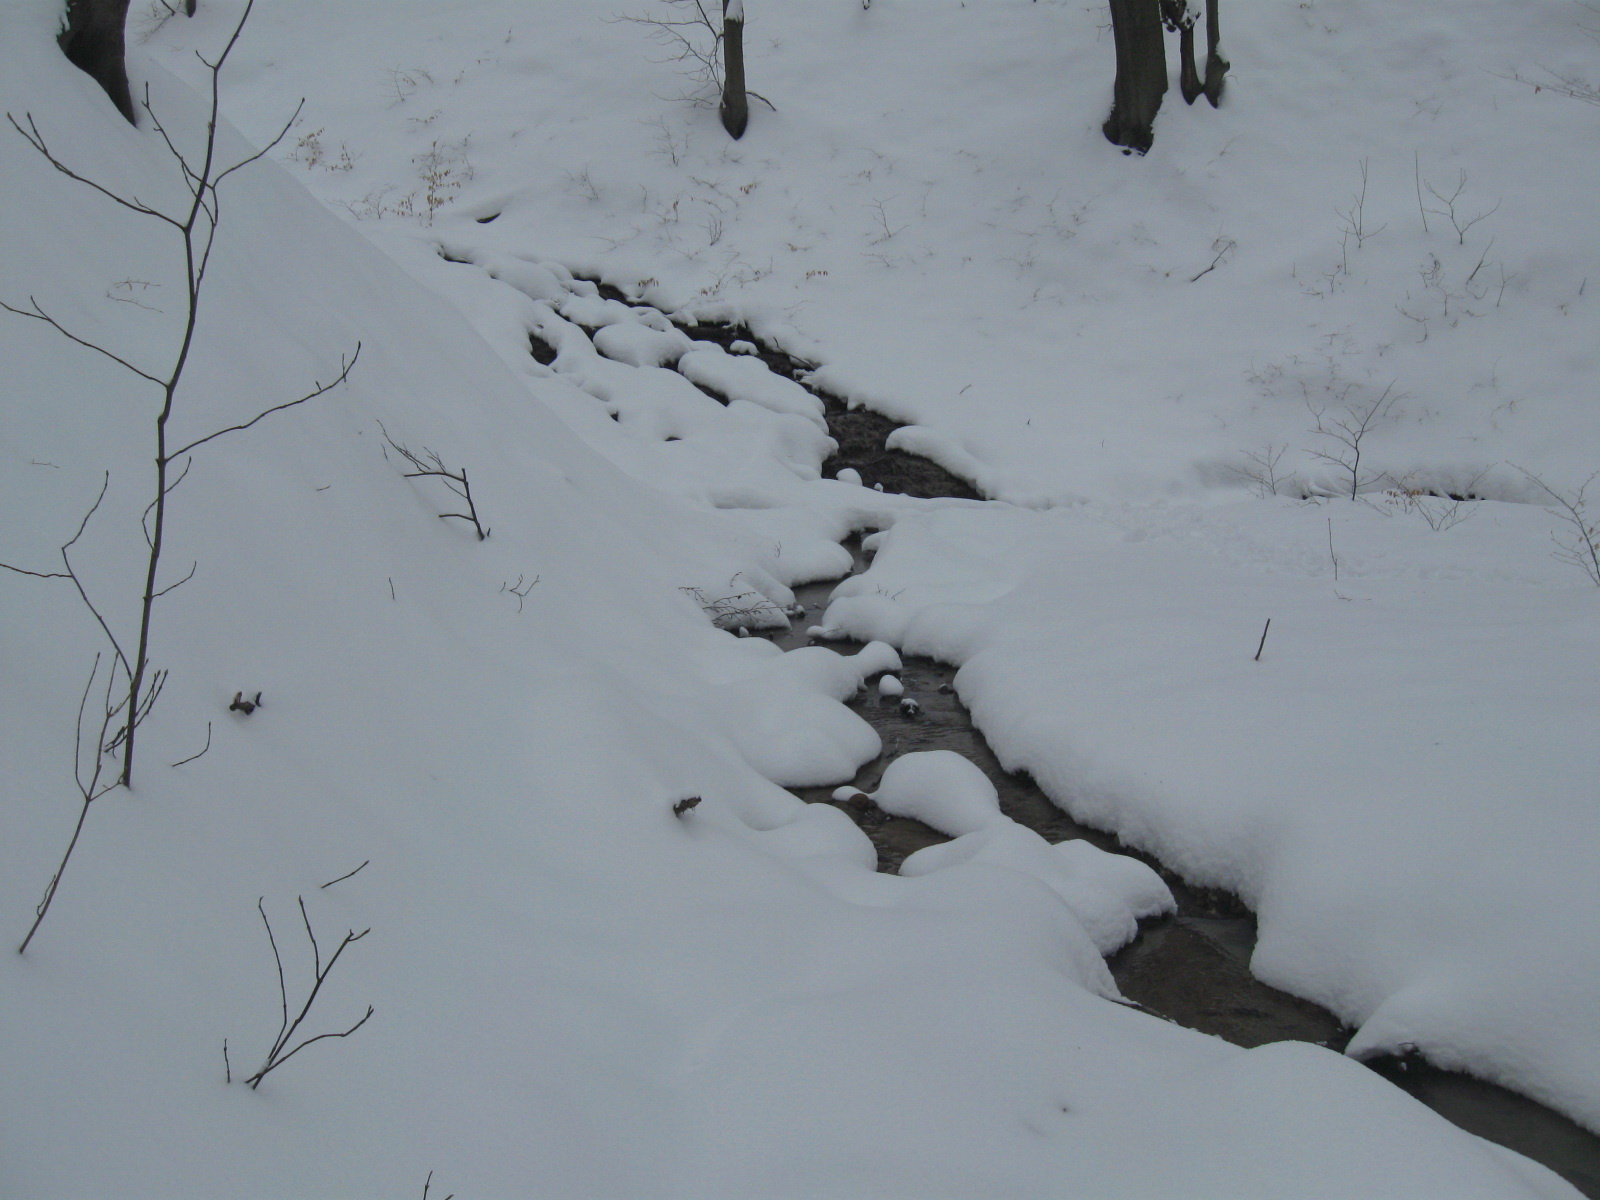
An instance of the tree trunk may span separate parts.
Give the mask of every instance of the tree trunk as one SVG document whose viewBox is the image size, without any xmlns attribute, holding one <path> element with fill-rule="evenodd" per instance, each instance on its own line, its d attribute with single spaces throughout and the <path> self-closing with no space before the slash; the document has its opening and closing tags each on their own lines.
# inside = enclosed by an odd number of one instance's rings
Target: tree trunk
<svg viewBox="0 0 1600 1200">
<path fill-rule="evenodd" d="M 66 58 L 99 82 L 118 109 L 130 123 L 137 123 L 124 62 L 125 45 L 124 36 L 129 0 L 67 0 L 66 21 L 58 40 Z"/>
<path fill-rule="evenodd" d="M 1195 41 L 1193 23 L 1186 22 L 1179 25 L 1180 49 L 1180 91 L 1186 103 L 1191 104 L 1199 97 L 1203 89 L 1196 67 L 1195 56 Z"/>
<path fill-rule="evenodd" d="M 1213 107 L 1217 106 L 1223 90 L 1224 78 L 1230 64 L 1222 52 L 1218 19 L 1219 0 L 1207 0 L 1207 32 L 1208 54 L 1204 84 L 1204 93 Z"/>
<path fill-rule="evenodd" d="M 1110 0 L 1116 56 L 1116 74 L 1112 112 L 1102 128 L 1106 138 L 1130 152 L 1146 153 L 1153 141 L 1153 123 L 1168 85 L 1162 20 L 1158 0 Z"/>
<path fill-rule="evenodd" d="M 746 93 L 742 38 L 744 24 L 742 0 L 724 0 L 723 55 L 724 85 L 720 109 L 720 116 L 725 129 L 736 140 L 742 137 L 748 123 L 748 105 Z"/>
</svg>

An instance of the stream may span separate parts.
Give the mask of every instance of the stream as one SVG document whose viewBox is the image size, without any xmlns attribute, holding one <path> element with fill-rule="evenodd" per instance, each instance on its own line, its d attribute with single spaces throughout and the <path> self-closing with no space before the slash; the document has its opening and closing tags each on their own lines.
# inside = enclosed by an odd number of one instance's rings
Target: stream
<svg viewBox="0 0 1600 1200">
<path fill-rule="evenodd" d="M 1256 919 L 1238 898 L 1224 891 L 1194 886 L 1160 863 L 1102 831 L 1078 824 L 1042 792 L 1030 777 L 1005 771 L 953 691 L 954 667 L 930 659 L 905 656 L 898 677 L 921 710 L 911 717 L 901 713 L 898 700 L 882 700 L 869 687 L 849 703 L 880 734 L 884 750 L 849 782 L 862 792 L 873 792 L 888 764 L 907 752 L 941 749 L 957 752 L 981 768 L 998 790 L 1002 811 L 1053 843 L 1080 837 L 1107 851 L 1138 857 L 1160 873 L 1178 902 L 1176 914 L 1142 922 L 1137 937 L 1107 963 L 1124 997 L 1154 1015 L 1248 1048 L 1283 1040 L 1305 1040 L 1342 1053 L 1354 1032 L 1331 1013 L 1310 1002 L 1262 984 L 1248 970 L 1256 941 Z M 1558 1172 L 1586 1196 L 1600 1200 L 1600 1138 L 1527 1097 L 1463 1074 L 1441 1070 L 1419 1059 L 1385 1058 L 1366 1065 L 1462 1129 L 1515 1150 Z M 806 381 L 812 366 L 769 345 L 743 325 L 678 323 L 689 337 L 731 348 L 734 342 L 750 343 L 771 371 L 799 383 L 821 399 L 837 449 L 822 466 L 828 478 L 847 466 L 857 471 L 866 486 L 915 496 L 980 498 L 969 482 L 918 456 L 884 447 L 895 422 L 819 390 Z M 888 815 L 860 795 L 835 802 L 832 787 L 797 790 L 806 802 L 833 804 L 852 818 L 876 846 L 880 872 L 896 873 L 907 855 L 949 838 L 919 821 Z M 762 633 L 786 651 L 807 645 L 806 627 L 819 624 L 837 580 L 796 587 L 796 601 L 806 609 L 789 630 Z M 554 360 L 555 351 L 533 335 L 530 349 L 542 363 Z M 615 288 L 595 280 L 603 298 L 637 304 Z M 853 575 L 867 567 L 857 539 L 852 539 Z M 860 647 L 830 642 L 846 654 Z"/>
<path fill-rule="evenodd" d="M 902 716 L 896 700 L 881 701 L 873 688 L 864 689 L 849 705 L 881 735 L 884 750 L 849 782 L 864 793 L 874 791 L 887 764 L 908 751 L 953 750 L 979 766 L 998 789 L 1002 812 L 1054 843 L 1080 837 L 1103 849 L 1140 858 L 1159 872 L 1177 900 L 1177 914 L 1141 922 L 1137 938 L 1107 961 L 1122 996 L 1155 1015 L 1248 1048 L 1283 1040 L 1304 1040 L 1342 1052 L 1354 1032 L 1317 1005 L 1264 984 L 1249 972 L 1257 932 L 1254 915 L 1231 893 L 1192 886 L 1156 860 L 1118 842 L 1113 835 L 1079 824 L 1047 798 L 1030 777 L 1005 771 L 953 691 L 954 668 L 930 659 L 904 656 L 900 680 L 922 710 L 915 717 Z M 1467 1075 L 1441 1070 L 1422 1061 L 1389 1058 L 1366 1064 L 1459 1127 L 1522 1153 L 1562 1175 L 1585 1195 L 1600 1200 L 1600 1138 L 1531 1099 Z M 852 817 L 877 847 L 880 871 L 894 873 L 908 854 L 950 838 L 917 820 L 887 815 L 860 797 L 834 802 L 832 786 L 796 790 L 808 802 L 834 804 Z M 791 630 L 765 635 L 787 651 L 808 644 L 804 628 L 820 621 L 836 580 L 794 589 L 807 614 Z M 829 642 L 845 654 L 859 646 Z"/>
</svg>

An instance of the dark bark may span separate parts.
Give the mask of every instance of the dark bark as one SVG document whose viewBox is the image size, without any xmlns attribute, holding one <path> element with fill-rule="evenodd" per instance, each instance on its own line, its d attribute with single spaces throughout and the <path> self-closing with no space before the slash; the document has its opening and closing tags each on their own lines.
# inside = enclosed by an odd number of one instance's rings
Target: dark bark
<svg viewBox="0 0 1600 1200">
<path fill-rule="evenodd" d="M 1212 107 L 1217 106 L 1223 90 L 1224 78 L 1231 64 L 1222 53 L 1218 18 L 1219 0 L 1207 0 L 1207 35 L 1208 53 L 1203 90 Z"/>
<path fill-rule="evenodd" d="M 1180 46 L 1180 91 L 1186 103 L 1191 104 L 1202 94 L 1203 89 L 1196 67 L 1194 29 L 1192 23 L 1183 23 L 1179 25 Z"/>
<path fill-rule="evenodd" d="M 736 18 L 730 18 L 728 14 L 728 0 L 724 0 L 723 56 L 724 85 L 720 108 L 720 116 L 725 129 L 736 140 L 742 137 L 748 122 L 748 104 L 746 92 L 742 38 L 744 23 L 742 17 L 742 5 L 736 8 Z"/>
<path fill-rule="evenodd" d="M 197 0 L 185 0 L 185 15 L 191 17 L 195 15 L 197 4 Z"/>
<path fill-rule="evenodd" d="M 65 23 L 58 40 L 66 58 L 99 82 L 115 105 L 130 123 L 135 123 L 135 112 L 125 68 L 125 43 L 124 36 L 129 0 L 67 0 Z"/>
<path fill-rule="evenodd" d="M 1162 19 L 1158 0 L 1110 0 L 1116 56 L 1116 75 L 1112 112 L 1102 128 L 1106 138 L 1130 152 L 1146 153 L 1153 141 L 1153 124 L 1168 85 Z"/>
</svg>

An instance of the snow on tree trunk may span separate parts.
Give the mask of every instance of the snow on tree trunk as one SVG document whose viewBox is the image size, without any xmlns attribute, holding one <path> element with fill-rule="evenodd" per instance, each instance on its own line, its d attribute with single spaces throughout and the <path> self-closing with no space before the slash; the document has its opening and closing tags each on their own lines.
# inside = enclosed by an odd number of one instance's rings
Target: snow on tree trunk
<svg viewBox="0 0 1600 1200">
<path fill-rule="evenodd" d="M 1185 102 L 1191 105 L 1203 91 L 1196 65 L 1194 27 L 1198 9 L 1197 3 L 1190 3 L 1185 0 L 1162 0 L 1163 18 L 1167 28 L 1178 32 L 1180 41 L 1180 90 Z"/>
<path fill-rule="evenodd" d="M 58 40 L 66 58 L 99 82 L 118 109 L 130 123 L 135 123 L 135 114 L 124 62 L 124 32 L 130 0 L 68 0 L 64 27 Z"/>
<path fill-rule="evenodd" d="M 1130 152 L 1146 153 L 1153 141 L 1153 123 L 1168 85 L 1162 19 L 1158 0 L 1110 0 L 1117 66 L 1112 112 L 1102 128 L 1106 138 Z"/>
</svg>

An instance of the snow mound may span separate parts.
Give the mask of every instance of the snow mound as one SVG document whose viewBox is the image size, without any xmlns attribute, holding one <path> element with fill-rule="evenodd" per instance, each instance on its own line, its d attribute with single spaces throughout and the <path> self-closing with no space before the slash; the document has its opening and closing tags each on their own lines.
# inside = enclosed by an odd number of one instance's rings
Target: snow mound
<svg viewBox="0 0 1600 1200">
<path fill-rule="evenodd" d="M 997 790 L 980 769 L 963 756 L 950 750 L 918 751 L 898 757 L 884 772 L 877 791 L 871 795 L 875 804 L 892 815 L 914 818 L 954 838 L 1010 819 L 1001 815 Z"/>
</svg>

